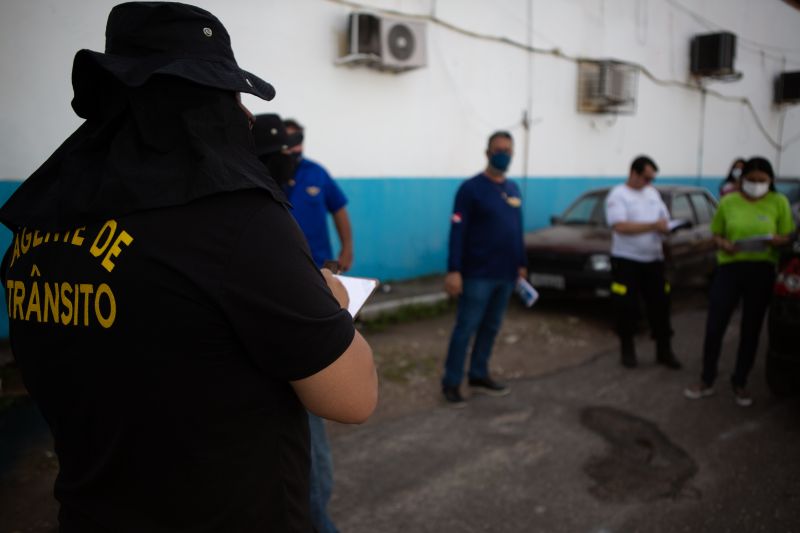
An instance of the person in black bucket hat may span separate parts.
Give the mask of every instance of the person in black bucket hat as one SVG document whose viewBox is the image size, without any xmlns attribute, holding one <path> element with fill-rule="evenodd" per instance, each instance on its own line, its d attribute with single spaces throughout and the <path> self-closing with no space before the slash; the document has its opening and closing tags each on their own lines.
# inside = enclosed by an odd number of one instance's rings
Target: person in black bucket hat
<svg viewBox="0 0 800 533">
<path fill-rule="evenodd" d="M 276 114 L 262 114 L 256 116 L 252 132 L 255 144 L 255 151 L 260 160 L 267 168 L 269 173 L 282 188 L 291 180 L 294 175 L 296 164 L 294 157 L 289 153 L 289 149 L 301 143 L 303 139 L 302 133 L 298 132 L 289 135 L 280 116 Z"/>
<path fill-rule="evenodd" d="M 376 404 L 377 381 L 370 347 L 354 328 L 343 288 L 316 268 L 280 189 L 258 158 L 250 129 L 253 117 L 239 102 L 240 91 L 271 99 L 272 86 L 237 67 L 224 26 L 211 14 L 196 7 L 172 3 L 141 2 L 118 5 L 109 15 L 106 54 L 79 51 L 73 67 L 74 109 L 85 121 L 0 209 L 0 219 L 15 235 L 1 265 L 10 321 L 10 344 L 27 388 L 51 428 L 60 469 L 55 485 L 61 532 L 217 531 L 221 532 L 312 531 L 309 515 L 309 451 L 306 410 L 341 422 L 362 422 Z"/>
<path fill-rule="evenodd" d="M 203 85 L 220 89 L 249 93 L 268 101 L 275 97 L 275 90 L 270 84 L 239 68 L 232 51 L 230 37 L 220 21 L 209 12 L 191 5 L 163 2 L 130 2 L 114 6 L 109 16 L 106 31 L 106 49 L 104 53 L 82 50 L 77 53 L 74 63 L 77 71 L 90 73 L 92 63 L 110 73 L 128 87 L 139 87 L 156 74 L 171 75 Z"/>
</svg>

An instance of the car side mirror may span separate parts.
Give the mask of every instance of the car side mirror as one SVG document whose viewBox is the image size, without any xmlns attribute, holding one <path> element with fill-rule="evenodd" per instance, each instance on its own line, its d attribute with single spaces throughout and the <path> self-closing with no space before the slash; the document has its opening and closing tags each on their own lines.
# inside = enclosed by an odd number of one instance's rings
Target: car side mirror
<svg viewBox="0 0 800 533">
<path fill-rule="evenodd" d="M 552 225 L 556 225 L 561 224 L 562 221 L 560 216 L 555 215 L 551 215 L 550 220 L 550 224 Z"/>
</svg>

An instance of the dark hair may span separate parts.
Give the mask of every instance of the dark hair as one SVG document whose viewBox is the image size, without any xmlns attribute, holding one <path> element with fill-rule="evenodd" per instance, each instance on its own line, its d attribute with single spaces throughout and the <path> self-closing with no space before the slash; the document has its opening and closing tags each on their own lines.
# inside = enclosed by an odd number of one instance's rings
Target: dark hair
<svg viewBox="0 0 800 533">
<path fill-rule="evenodd" d="M 743 178 L 752 171 L 760 171 L 766 173 L 770 179 L 770 190 L 775 191 L 774 181 L 775 177 L 772 166 L 766 158 L 756 156 L 758 157 L 753 157 L 746 161 L 742 173 Z"/>
<path fill-rule="evenodd" d="M 301 132 L 304 132 L 304 128 L 299 122 L 294 119 L 285 119 L 283 122 L 285 128 L 289 129 L 289 128 L 297 130 Z"/>
<path fill-rule="evenodd" d="M 487 151 L 491 146 L 492 142 L 497 138 L 504 138 L 509 140 L 513 142 L 513 138 L 510 132 L 503 130 L 498 130 L 490 135 L 487 144 Z"/>
<path fill-rule="evenodd" d="M 636 157 L 631 164 L 630 170 L 638 174 L 642 174 L 647 166 L 651 166 L 654 170 L 654 171 L 658 172 L 658 168 L 654 161 L 650 157 L 643 155 L 639 155 L 641 156 Z"/>
</svg>

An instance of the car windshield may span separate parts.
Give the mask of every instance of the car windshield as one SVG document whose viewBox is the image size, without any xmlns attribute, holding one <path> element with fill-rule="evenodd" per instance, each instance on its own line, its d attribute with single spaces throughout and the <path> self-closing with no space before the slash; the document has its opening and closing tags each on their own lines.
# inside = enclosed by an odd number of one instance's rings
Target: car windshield
<svg viewBox="0 0 800 533">
<path fill-rule="evenodd" d="M 790 203 L 800 202 L 800 181 L 783 181 L 775 180 L 775 186 L 777 191 L 787 196 Z"/>
<path fill-rule="evenodd" d="M 574 204 L 567 209 L 561 218 L 561 222 L 565 224 L 584 224 L 599 225 L 604 224 L 604 208 L 603 201 L 606 195 L 604 194 L 591 194 L 578 199 Z"/>
</svg>

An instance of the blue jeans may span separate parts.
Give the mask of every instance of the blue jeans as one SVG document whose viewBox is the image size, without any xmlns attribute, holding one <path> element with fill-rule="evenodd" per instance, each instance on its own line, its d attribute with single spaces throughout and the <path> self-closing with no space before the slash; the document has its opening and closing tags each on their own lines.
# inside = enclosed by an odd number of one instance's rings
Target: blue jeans
<svg viewBox="0 0 800 533">
<path fill-rule="evenodd" d="M 327 505 L 330 499 L 333 483 L 333 470 L 330 446 L 325 431 L 324 421 L 319 417 L 309 412 L 308 414 L 310 435 L 311 468 L 310 473 L 310 503 L 312 523 L 317 533 L 339 533 L 327 513 Z"/>
<path fill-rule="evenodd" d="M 463 379 L 466 354 L 470 339 L 475 335 L 470 361 L 469 378 L 489 378 L 488 364 L 495 338 L 500 328 L 507 305 L 515 285 L 514 281 L 504 280 L 467 278 L 463 280 L 463 292 L 459 298 L 456 323 L 450 340 L 442 385 L 446 387 L 458 387 Z"/>
</svg>

